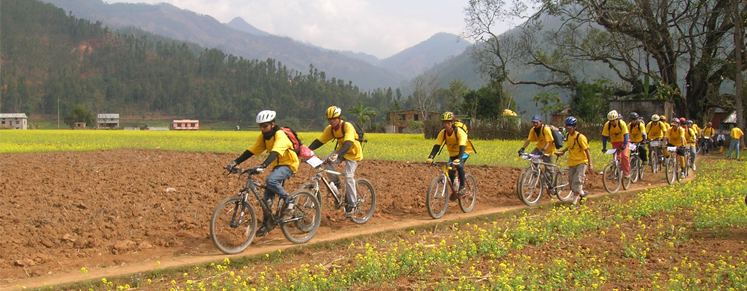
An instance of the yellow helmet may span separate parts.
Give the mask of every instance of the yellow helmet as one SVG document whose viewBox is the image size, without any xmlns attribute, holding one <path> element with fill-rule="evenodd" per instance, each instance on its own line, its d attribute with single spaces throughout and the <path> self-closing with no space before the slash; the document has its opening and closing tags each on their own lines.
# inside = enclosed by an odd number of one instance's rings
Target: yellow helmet
<svg viewBox="0 0 747 291">
<path fill-rule="evenodd" d="M 325 118 L 329 119 L 338 118 L 341 116 L 341 108 L 340 108 L 336 106 L 332 106 L 328 108 L 325 113 Z"/>
<path fill-rule="evenodd" d="M 453 121 L 455 118 L 453 113 L 451 112 L 444 112 L 441 116 L 441 121 Z"/>
</svg>

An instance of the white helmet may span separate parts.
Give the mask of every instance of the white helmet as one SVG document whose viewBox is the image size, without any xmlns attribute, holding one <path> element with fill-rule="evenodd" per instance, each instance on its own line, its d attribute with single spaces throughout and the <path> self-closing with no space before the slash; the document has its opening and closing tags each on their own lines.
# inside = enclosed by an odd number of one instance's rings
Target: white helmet
<svg viewBox="0 0 747 291">
<path fill-rule="evenodd" d="M 619 117 L 619 115 L 617 111 L 615 110 L 611 110 L 607 115 L 607 119 L 610 121 L 617 120 Z"/>
<path fill-rule="evenodd" d="M 259 112 L 256 117 L 256 123 L 266 123 L 274 121 L 276 116 L 276 112 L 271 110 L 264 110 L 260 112 Z"/>
</svg>

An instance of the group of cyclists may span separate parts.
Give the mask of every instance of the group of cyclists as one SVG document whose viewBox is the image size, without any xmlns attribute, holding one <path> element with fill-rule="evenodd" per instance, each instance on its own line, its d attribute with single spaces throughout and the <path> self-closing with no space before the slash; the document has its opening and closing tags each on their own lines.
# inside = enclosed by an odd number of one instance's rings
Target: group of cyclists
<svg viewBox="0 0 747 291">
<path fill-rule="evenodd" d="M 646 124 L 641 116 L 635 112 L 629 114 L 629 121 L 625 122 L 617 111 L 613 110 L 607 114 L 607 122 L 603 125 L 602 151 L 607 153 L 608 141 L 612 149 L 619 157 L 624 178 L 630 178 L 629 144 L 645 145 L 649 141 L 659 141 L 668 146 L 676 146 L 680 167 L 685 167 L 685 151 L 689 151 L 694 171 L 696 147 L 699 138 L 703 138 L 705 142 L 710 143 L 714 140 L 716 132 L 711 126 L 710 121 L 703 130 L 691 121 L 683 118 L 672 118 L 668 124 L 664 115 L 651 115 L 651 121 Z M 275 124 L 276 111 L 265 110 L 258 113 L 255 120 L 262 132 L 252 145 L 241 155 L 229 164 L 226 168 L 231 169 L 251 157 L 267 151 L 269 155 L 259 166 L 271 170 L 265 181 L 267 186 L 263 195 L 269 206 L 276 195 L 285 200 L 286 210 L 293 209 L 293 202 L 290 195 L 283 189 L 282 182 L 298 171 L 300 160 L 287 133 Z M 553 154 L 559 156 L 568 153 L 569 181 L 571 190 L 574 194 L 573 205 L 588 194 L 583 189 L 586 173 L 592 172 L 593 168 L 587 136 L 577 131 L 578 119 L 572 116 L 565 119 L 564 137 L 566 141 L 564 149 L 556 149 L 552 129 L 543 123 L 541 116 L 535 115 L 532 119 L 533 127 L 530 131 L 527 140 L 518 152 L 522 155 L 530 142 L 536 141 L 536 146 L 531 153 L 542 157 L 542 162 L 551 163 Z M 324 112 L 329 124 L 318 138 L 309 145 L 309 149 L 313 150 L 334 139 L 338 140 L 335 150 L 325 158 L 327 167 L 332 168 L 334 164 L 345 163 L 345 171 L 346 205 L 353 205 L 356 198 L 354 175 L 359 161 L 363 158 L 361 145 L 357 132 L 352 124 L 341 119 L 342 109 L 336 106 L 331 106 Z M 440 118 L 443 128 L 439 133 L 435 143 L 426 161 L 430 164 L 444 142 L 449 154 L 449 161 L 453 166 L 449 173 L 452 184 L 456 175 L 463 182 L 465 178 L 464 165 L 474 149 L 469 141 L 467 131 L 456 125 L 455 115 L 451 112 L 444 112 Z M 257 233 L 258 237 L 265 236 L 271 229 L 265 222 L 272 213 L 264 213 L 263 223 Z M 650 159 L 644 146 L 637 147 L 644 165 L 650 165 Z M 457 200 L 457 195 L 465 195 L 464 183 L 460 183 L 456 195 L 452 195 L 451 200 Z M 339 177 L 329 176 L 333 183 L 339 188 Z M 345 210 L 346 216 L 353 212 L 352 206 L 348 206 Z M 669 152 L 663 151 L 664 156 L 669 157 Z"/>
</svg>

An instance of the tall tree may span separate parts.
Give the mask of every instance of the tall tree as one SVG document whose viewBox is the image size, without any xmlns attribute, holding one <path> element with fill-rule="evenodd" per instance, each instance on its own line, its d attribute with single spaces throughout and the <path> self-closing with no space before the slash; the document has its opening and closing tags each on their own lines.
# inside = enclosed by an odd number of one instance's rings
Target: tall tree
<svg viewBox="0 0 747 291">
<path fill-rule="evenodd" d="M 355 117 L 358 124 L 366 127 L 364 128 L 369 128 L 372 119 L 377 116 L 377 111 L 372 108 L 368 107 L 364 107 L 361 101 L 359 101 L 357 106 L 351 107 L 347 110 Z"/>
</svg>

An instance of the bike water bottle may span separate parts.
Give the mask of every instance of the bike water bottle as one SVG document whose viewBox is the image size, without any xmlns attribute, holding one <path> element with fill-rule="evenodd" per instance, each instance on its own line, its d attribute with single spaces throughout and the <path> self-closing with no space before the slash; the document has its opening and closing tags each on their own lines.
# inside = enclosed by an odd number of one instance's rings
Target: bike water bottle
<svg viewBox="0 0 747 291">
<path fill-rule="evenodd" d="M 456 190 L 457 192 L 460 186 L 460 182 L 458 177 L 455 177 L 454 179 L 454 183 L 453 184 L 455 192 Z"/>
<path fill-rule="evenodd" d="M 330 184 L 330 188 L 335 195 L 338 195 L 339 193 L 339 191 L 337 187 L 334 182 L 331 182 Z"/>
</svg>

